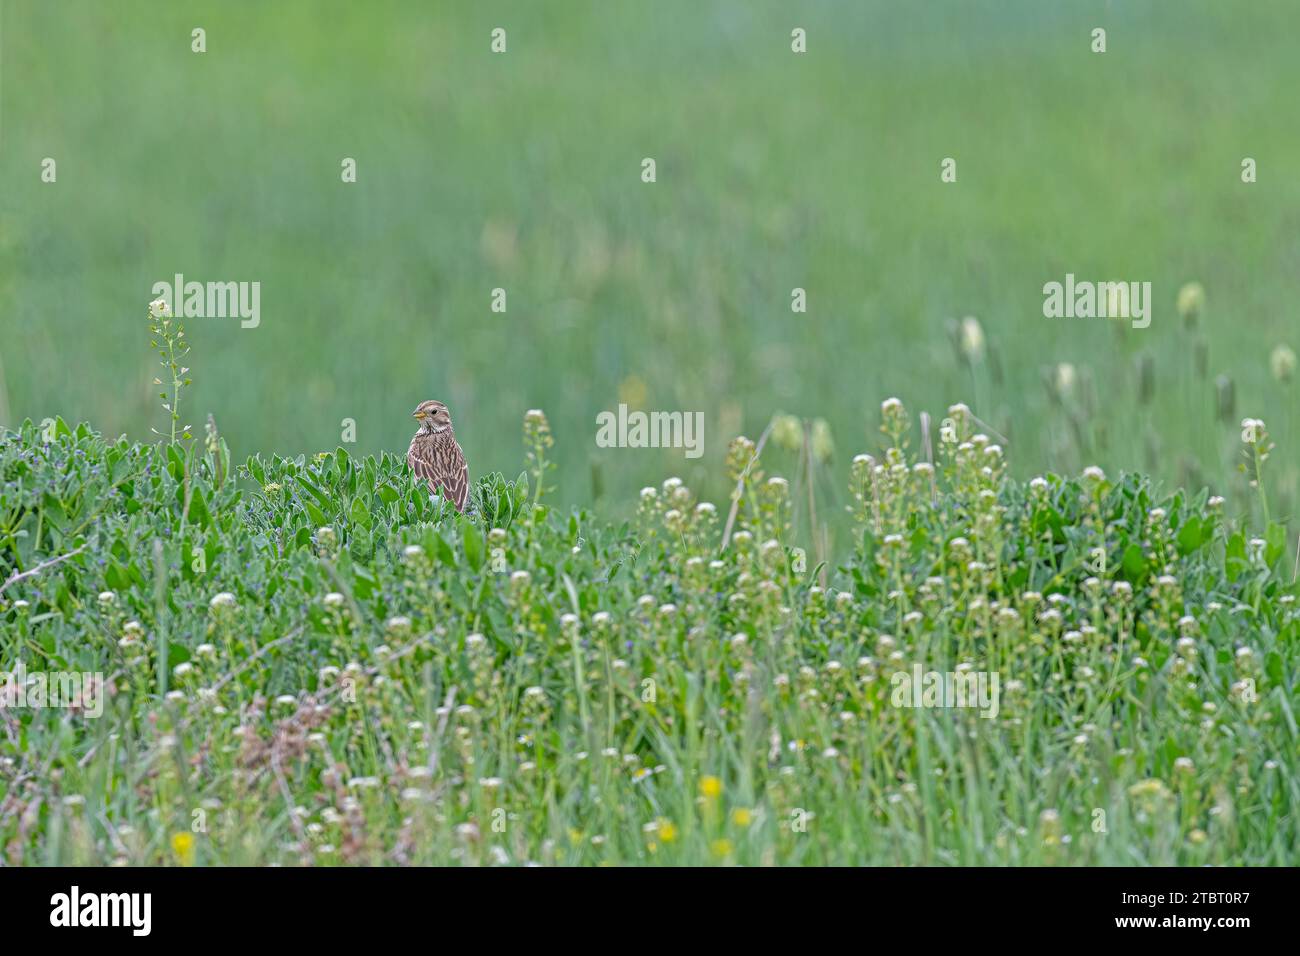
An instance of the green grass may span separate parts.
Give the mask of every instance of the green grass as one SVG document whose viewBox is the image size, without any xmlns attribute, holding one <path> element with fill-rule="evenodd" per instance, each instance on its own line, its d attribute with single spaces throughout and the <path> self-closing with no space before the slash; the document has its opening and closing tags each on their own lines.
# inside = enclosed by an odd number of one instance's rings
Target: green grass
<svg viewBox="0 0 1300 956">
<path fill-rule="evenodd" d="M 144 446 L 58 423 L 49 442 L 29 422 L 0 445 L 0 578 L 32 571 L 0 592 L 0 658 L 35 672 L 103 672 L 112 690 L 98 719 L 55 708 L 0 709 L 0 839 L 10 863 L 351 864 L 1294 864 L 1297 841 L 1296 678 L 1299 617 L 1280 524 L 1250 532 L 1204 495 L 1160 494 L 1138 475 L 1048 476 L 1025 485 L 1007 477 L 1002 453 L 958 408 L 933 468 L 907 456 L 908 413 L 892 401 L 883 409 L 884 452 L 855 459 L 848 479 L 857 547 L 842 567 L 820 568 L 790 546 L 793 484 L 768 474 L 747 438 L 733 442 L 725 482 L 740 481 L 736 522 L 724 546 L 725 515 L 676 478 L 643 490 L 631 525 L 547 507 L 550 429 L 538 414 L 525 426 L 526 470 L 515 482 L 488 476 L 474 488 L 475 515 L 461 517 L 411 483 L 403 461 L 393 457 L 250 458 L 235 477 L 222 439 Z M 904 706 L 896 675 L 914 670 L 997 675 L 997 691 L 977 708 Z"/>
</svg>

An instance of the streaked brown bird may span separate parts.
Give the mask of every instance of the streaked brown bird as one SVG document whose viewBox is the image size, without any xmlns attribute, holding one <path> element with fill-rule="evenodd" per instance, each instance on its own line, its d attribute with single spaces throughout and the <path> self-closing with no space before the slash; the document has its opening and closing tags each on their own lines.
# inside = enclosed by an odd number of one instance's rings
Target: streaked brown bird
<svg viewBox="0 0 1300 956">
<path fill-rule="evenodd" d="M 461 449 L 455 439 L 449 409 L 442 401 L 428 400 L 418 404 L 412 415 L 421 423 L 409 446 L 407 460 L 416 476 L 427 481 L 430 491 L 441 495 L 453 503 L 459 513 L 464 511 L 469 489 L 468 469 Z"/>
</svg>

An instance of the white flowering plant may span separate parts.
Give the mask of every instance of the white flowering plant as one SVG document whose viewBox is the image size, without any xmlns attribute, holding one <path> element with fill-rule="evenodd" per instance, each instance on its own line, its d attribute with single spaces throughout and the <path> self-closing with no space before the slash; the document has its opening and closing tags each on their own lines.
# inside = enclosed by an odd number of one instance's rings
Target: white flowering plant
<svg viewBox="0 0 1300 956">
<path fill-rule="evenodd" d="M 1023 482 L 1009 475 L 1007 444 L 955 405 L 931 444 L 914 441 L 910 411 L 896 399 L 883 403 L 880 447 L 847 464 L 854 539 L 823 567 L 800 560 L 791 481 L 769 472 L 753 440 L 735 439 L 726 462 L 732 501 L 708 502 L 678 476 L 645 487 L 630 524 L 541 506 L 529 481 L 480 481 L 479 508 L 460 516 L 409 490 L 396 457 L 251 458 L 231 481 L 206 457 L 191 469 L 173 446 L 108 441 L 85 425 L 58 428 L 52 442 L 29 422 L 0 441 L 0 661 L 107 674 L 111 699 L 98 721 L 37 708 L 0 710 L 0 840 L 11 862 L 82 864 L 1116 864 L 1291 864 L 1300 841 L 1294 738 L 1300 618 L 1282 524 L 1232 517 L 1230 503 L 1204 492 L 1160 492 L 1146 478 L 1091 467 L 1078 477 L 1049 474 Z M 539 472 L 549 436 L 535 417 L 527 436 Z M 990 692 L 973 703 L 951 692 L 964 686 Z"/>
</svg>

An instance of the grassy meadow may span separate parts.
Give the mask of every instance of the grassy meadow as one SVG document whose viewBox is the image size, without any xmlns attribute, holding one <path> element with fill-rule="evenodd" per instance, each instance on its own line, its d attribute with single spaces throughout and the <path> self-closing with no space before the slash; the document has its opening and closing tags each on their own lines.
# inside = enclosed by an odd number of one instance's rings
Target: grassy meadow
<svg viewBox="0 0 1300 956">
<path fill-rule="evenodd" d="M 1292 2 L 1176 2 L 684 2 L 119 2 L 0 0 L 0 696 L 5 672 L 102 675 L 103 694 L 0 707 L 0 860 L 8 864 L 1294 865 L 1298 833 L 1296 537 L 1300 442 L 1295 416 L 1300 185 Z M 446 400 L 476 485 L 464 516 L 412 483 L 404 458 L 417 401 Z M 1043 286 L 1066 278 L 1152 283 L 1151 324 L 1043 317 Z M 596 415 L 618 408 L 704 413 L 704 452 L 597 447 Z M 179 273 L 195 282 L 259 282 L 261 319 L 163 316 L 151 290 Z M 977 705 L 924 696 L 929 674 L 981 691 Z"/>
<path fill-rule="evenodd" d="M 1 653 L 26 665 L 0 715 L 0 841 L 8 864 L 546 865 L 1110 865 L 1293 864 L 1297 833 L 1295 682 L 1300 621 L 1280 524 L 1257 537 L 1233 526 L 1215 497 L 1159 494 L 1138 476 L 1008 479 L 1002 450 L 958 408 L 934 464 L 907 453 L 912 416 L 894 399 L 879 412 L 885 453 L 855 457 L 850 486 L 857 549 L 851 559 L 826 576 L 791 547 L 792 483 L 766 471 L 753 441 L 738 438 L 729 451 L 725 480 L 738 482 L 734 517 L 675 477 L 641 489 L 633 523 L 613 526 L 585 510 L 565 514 L 546 505 L 554 438 L 540 410 L 524 419 L 524 473 L 479 479 L 468 518 L 411 485 L 404 461 L 394 457 L 251 458 L 236 474 L 220 437 L 144 446 L 58 423 L 48 442 L 30 423 L 0 446 L 5 556 L 20 569 L 3 582 Z M 57 698 L 53 675 L 101 675 Z"/>
</svg>

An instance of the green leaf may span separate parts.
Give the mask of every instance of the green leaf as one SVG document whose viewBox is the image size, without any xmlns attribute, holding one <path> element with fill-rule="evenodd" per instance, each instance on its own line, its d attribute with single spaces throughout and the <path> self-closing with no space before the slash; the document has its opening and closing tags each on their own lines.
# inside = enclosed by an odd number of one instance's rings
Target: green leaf
<svg viewBox="0 0 1300 956">
<path fill-rule="evenodd" d="M 477 527 L 471 522 L 466 521 L 463 525 L 462 540 L 467 562 L 472 570 L 476 572 L 480 570 L 484 562 L 485 542 Z"/>
<path fill-rule="evenodd" d="M 115 560 L 110 560 L 104 574 L 105 582 L 113 591 L 125 591 L 131 586 L 131 580 L 125 569 Z"/>
<path fill-rule="evenodd" d="M 316 502 L 323 513 L 330 513 L 335 511 L 335 502 L 307 477 L 301 474 L 296 476 L 295 480 Z M 329 522 L 322 520 L 322 524 Z"/>
<path fill-rule="evenodd" d="M 1230 537 L 1225 546 L 1225 574 L 1230 582 L 1235 581 L 1248 566 L 1244 536 L 1240 531 Z"/>
<path fill-rule="evenodd" d="M 1270 523 L 1267 529 L 1265 537 L 1266 544 L 1264 557 L 1266 565 L 1272 567 L 1286 551 L 1286 528 L 1280 523 Z"/>
<path fill-rule="evenodd" d="M 324 513 L 307 497 L 300 499 L 312 523 L 316 527 L 321 527 L 329 523 Z M 308 529 L 302 529 L 304 532 Z"/>
<path fill-rule="evenodd" d="M 353 499 L 350 511 L 350 516 L 353 523 L 358 526 L 370 530 L 373 523 L 372 517 L 364 501 L 359 497 Z"/>
<path fill-rule="evenodd" d="M 1277 651 L 1270 651 L 1265 658 L 1265 672 L 1273 684 L 1280 685 L 1284 685 L 1284 669 L 1282 657 Z"/>
<path fill-rule="evenodd" d="M 202 529 L 206 529 L 210 523 L 210 517 L 204 496 L 201 489 L 195 488 L 191 497 L 188 514 L 189 520 Z"/>
<path fill-rule="evenodd" d="M 368 600 L 378 589 L 378 582 L 371 572 L 363 566 L 355 566 L 354 571 L 353 592 L 355 597 L 361 600 Z"/>
<path fill-rule="evenodd" d="M 430 545 L 436 556 L 445 564 L 451 567 L 455 567 L 457 562 L 453 550 L 445 539 L 435 531 L 431 533 Z"/>
<path fill-rule="evenodd" d="M 1186 555 L 1198 549 L 1203 544 L 1203 525 L 1201 519 L 1193 515 L 1182 527 L 1177 537 L 1177 546 L 1180 554 Z"/>
<path fill-rule="evenodd" d="M 1138 580 L 1145 576 L 1147 569 L 1147 560 L 1140 546 L 1131 543 L 1124 552 L 1122 560 L 1122 567 L 1126 576 L 1131 580 Z"/>
</svg>

